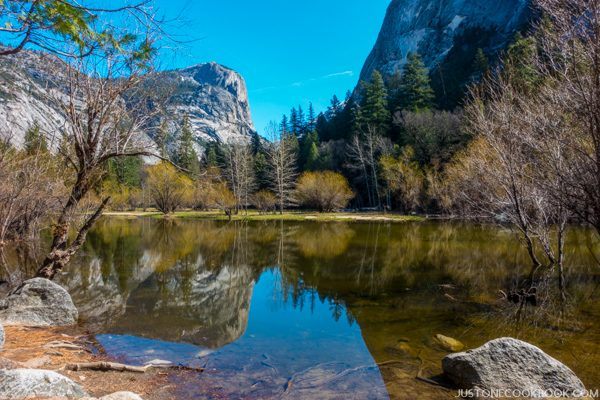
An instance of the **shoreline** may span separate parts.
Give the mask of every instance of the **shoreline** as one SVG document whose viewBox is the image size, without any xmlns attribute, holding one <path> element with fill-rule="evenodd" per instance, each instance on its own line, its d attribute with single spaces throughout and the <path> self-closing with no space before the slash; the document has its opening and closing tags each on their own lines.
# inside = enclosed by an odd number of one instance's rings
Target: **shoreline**
<svg viewBox="0 0 600 400">
<path fill-rule="evenodd" d="M 18 325 L 4 326 L 6 341 L 0 353 L 0 363 L 2 369 L 14 369 L 21 368 L 53 371 L 67 377 L 81 386 L 90 396 L 97 398 L 121 391 L 134 392 L 146 400 L 168 400 L 178 398 L 171 390 L 175 388 L 171 383 L 174 378 L 189 374 L 198 374 L 197 372 L 163 369 L 150 369 L 144 373 L 113 371 L 92 371 L 88 370 L 72 371 L 65 368 L 67 364 L 89 363 L 105 361 L 118 362 L 119 360 L 106 356 L 94 340 L 94 334 L 83 330 L 81 327 L 30 327 Z"/>
<path fill-rule="evenodd" d="M 410 215 L 391 213 L 367 212 L 356 212 L 324 213 L 299 211 L 279 213 L 262 213 L 252 210 L 247 213 L 243 212 L 232 216 L 231 221 L 307 221 L 330 222 L 392 222 L 396 223 L 411 222 L 421 222 L 427 220 L 427 217 L 418 215 Z M 143 211 L 105 212 L 102 216 L 113 217 L 136 218 L 175 219 L 188 219 L 222 221 L 229 221 L 229 219 L 224 213 L 217 211 L 197 211 L 183 210 L 171 214 L 165 215 L 157 211 Z"/>
</svg>

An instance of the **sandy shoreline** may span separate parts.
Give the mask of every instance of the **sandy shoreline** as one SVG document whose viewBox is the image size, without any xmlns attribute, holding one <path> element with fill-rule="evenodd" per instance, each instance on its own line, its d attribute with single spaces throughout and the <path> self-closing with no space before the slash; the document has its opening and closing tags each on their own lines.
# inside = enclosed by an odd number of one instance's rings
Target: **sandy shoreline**
<svg viewBox="0 0 600 400">
<path fill-rule="evenodd" d="M 120 361 L 107 358 L 97 347 L 93 341 L 93 336 L 76 327 L 55 328 L 57 327 L 38 328 L 17 326 L 5 326 L 6 343 L 0 353 L 0 369 L 26 368 L 51 370 L 59 373 L 69 378 L 83 387 L 90 396 L 99 397 L 121 391 L 128 391 L 136 393 L 146 400 L 164 400 L 177 399 L 175 392 L 176 386 L 170 383 L 173 378 L 191 378 L 198 377 L 201 373 L 190 371 L 183 371 L 168 369 L 153 369 L 143 373 L 108 371 L 110 372 L 90 371 L 71 371 L 63 369 L 67 364 L 103 361 Z"/>
</svg>

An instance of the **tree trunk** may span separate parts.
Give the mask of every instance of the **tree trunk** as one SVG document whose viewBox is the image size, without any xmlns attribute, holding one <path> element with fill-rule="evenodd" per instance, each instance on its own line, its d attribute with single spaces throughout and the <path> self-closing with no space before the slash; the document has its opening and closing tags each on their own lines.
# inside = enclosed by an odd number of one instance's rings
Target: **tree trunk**
<svg viewBox="0 0 600 400">
<path fill-rule="evenodd" d="M 52 247 L 41 266 L 38 270 L 36 276 L 52 280 L 69 262 L 71 258 L 79 249 L 83 244 L 89 231 L 102 214 L 104 209 L 110 200 L 110 197 L 106 197 L 96 210 L 86 221 L 79 231 L 75 239 L 71 244 L 67 246 L 68 240 L 68 232 L 69 224 L 64 222 L 56 228 Z"/>
</svg>

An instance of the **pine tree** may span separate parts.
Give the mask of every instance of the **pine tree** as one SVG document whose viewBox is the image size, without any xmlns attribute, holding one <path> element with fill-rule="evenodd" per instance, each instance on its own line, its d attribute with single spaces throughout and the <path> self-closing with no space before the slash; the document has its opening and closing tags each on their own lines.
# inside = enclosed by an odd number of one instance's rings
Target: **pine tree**
<svg viewBox="0 0 600 400">
<path fill-rule="evenodd" d="M 48 151 L 48 148 L 46 140 L 37 123 L 36 122 L 33 126 L 26 131 L 24 139 L 24 148 L 25 152 L 29 155 L 40 153 L 44 153 Z"/>
<path fill-rule="evenodd" d="M 297 116 L 298 130 L 296 133 L 297 135 L 301 135 L 305 133 L 306 131 L 306 117 L 303 110 L 301 106 L 299 104 L 297 111 Z"/>
<path fill-rule="evenodd" d="M 315 130 L 316 121 L 316 117 L 314 107 L 312 103 L 313 102 L 309 102 L 308 116 L 307 125 L 307 130 L 310 132 L 314 130 Z"/>
<path fill-rule="evenodd" d="M 312 142 L 310 147 L 304 168 L 304 170 L 309 171 L 313 171 L 319 169 L 319 166 L 320 156 L 318 147 L 316 143 Z"/>
<path fill-rule="evenodd" d="M 160 156 L 164 158 L 169 158 L 168 149 L 168 143 L 170 135 L 167 123 L 163 120 L 160 125 L 155 140 L 157 144 Z"/>
<path fill-rule="evenodd" d="M 108 164 L 108 179 L 118 183 L 120 185 L 132 188 L 141 187 L 141 180 L 143 165 L 143 160 L 139 157 L 123 157 L 111 160 Z"/>
<path fill-rule="evenodd" d="M 290 133 L 297 136 L 299 133 L 299 127 L 298 112 L 295 107 L 293 107 L 290 112 L 290 123 L 289 121 L 290 128 Z"/>
<path fill-rule="evenodd" d="M 391 120 L 391 115 L 388 108 L 388 96 L 386 87 L 382 76 L 380 72 L 375 70 L 372 75 L 369 83 L 363 83 L 363 97 L 361 107 L 361 122 L 375 127 L 379 134 L 385 134 L 389 128 Z"/>
<path fill-rule="evenodd" d="M 188 117 L 185 117 L 182 123 L 182 125 L 175 157 L 176 163 L 182 168 L 188 171 L 192 174 L 197 173 L 199 169 L 197 153 L 194 148 L 194 140 L 191 125 Z"/>
<path fill-rule="evenodd" d="M 218 165 L 218 159 L 216 150 L 214 145 L 212 145 L 207 149 L 206 156 L 206 166 L 209 167 L 217 167 Z"/>
<path fill-rule="evenodd" d="M 398 103 L 402 109 L 414 111 L 426 110 L 432 108 L 434 104 L 435 95 L 433 91 L 428 71 L 418 53 L 410 53 L 406 64 L 404 67 L 401 81 L 399 94 L 400 98 Z"/>
<path fill-rule="evenodd" d="M 289 133 L 290 132 L 290 128 L 288 119 L 287 115 L 284 114 L 282 117 L 282 120 L 280 124 L 279 130 L 281 135 L 285 135 Z"/>
<path fill-rule="evenodd" d="M 477 52 L 476 52 L 473 64 L 473 69 L 475 76 L 480 77 L 484 75 L 488 71 L 489 67 L 489 61 L 482 48 L 478 48 Z"/>
<path fill-rule="evenodd" d="M 341 104 L 337 96 L 333 95 L 332 99 L 330 101 L 330 105 L 328 108 L 327 114 L 327 118 L 331 121 L 339 112 L 341 108 Z"/>
<path fill-rule="evenodd" d="M 507 56 L 505 62 L 505 73 L 511 76 L 511 80 L 516 87 L 526 92 L 532 92 L 542 82 L 543 78 L 538 72 L 535 66 L 535 60 L 538 50 L 538 44 L 536 38 L 532 36 L 526 37 L 517 32 L 513 43 L 507 48 Z"/>
</svg>

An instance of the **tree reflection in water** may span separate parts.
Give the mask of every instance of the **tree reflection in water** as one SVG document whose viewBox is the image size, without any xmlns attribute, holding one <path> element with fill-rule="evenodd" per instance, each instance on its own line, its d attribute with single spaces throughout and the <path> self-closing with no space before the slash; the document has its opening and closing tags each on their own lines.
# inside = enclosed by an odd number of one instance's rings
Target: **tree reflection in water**
<svg viewBox="0 0 600 400">
<path fill-rule="evenodd" d="M 295 379 L 313 383 L 325 391 L 353 389 L 356 394 L 365 386 L 336 376 L 343 372 L 372 385 L 383 377 L 388 394 L 395 398 L 440 398 L 446 395 L 414 380 L 414 375 L 422 363 L 426 373 L 437 374 L 444 352 L 430 340 L 437 332 L 457 338 L 471 348 L 499 335 L 512 335 L 533 342 L 573 368 L 587 384 L 600 381 L 600 372 L 593 366 L 600 361 L 599 305 L 597 295 L 598 267 L 590 249 L 600 255 L 600 248 L 585 230 L 572 230 L 569 236 L 567 266 L 572 318 L 553 319 L 544 314 L 543 323 L 514 325 L 509 317 L 515 310 L 498 298 L 498 290 L 515 287 L 529 269 L 528 260 L 510 231 L 488 226 L 442 222 L 393 224 L 381 223 L 214 222 L 210 221 L 105 218 L 91 233 L 82 253 L 60 280 L 71 292 L 85 323 L 97 331 L 167 341 L 157 346 L 164 350 L 178 342 L 190 343 L 194 352 L 213 351 L 207 359 L 191 354 L 192 361 L 217 364 L 222 372 L 214 378 L 228 380 L 230 387 L 257 387 L 253 395 L 276 396 L 296 372 L 307 370 Z M 374 376 L 368 366 L 389 361 L 399 362 L 382 366 Z M 330 377 L 332 384 L 328 386 L 314 376 Z M 358 366 L 368 369 L 344 372 Z M 187 347 L 177 352 L 189 355 Z"/>
</svg>

